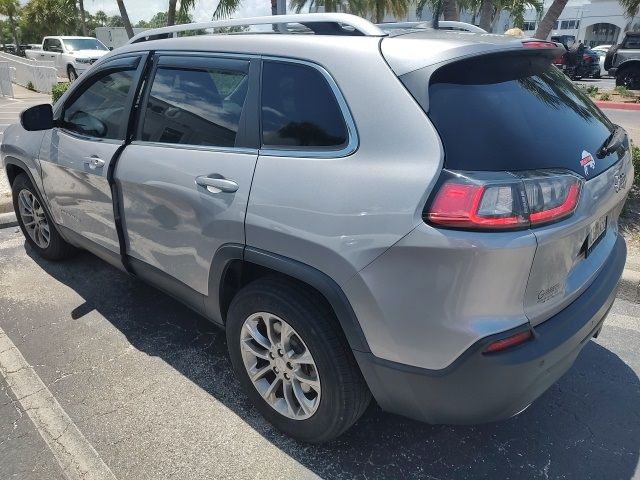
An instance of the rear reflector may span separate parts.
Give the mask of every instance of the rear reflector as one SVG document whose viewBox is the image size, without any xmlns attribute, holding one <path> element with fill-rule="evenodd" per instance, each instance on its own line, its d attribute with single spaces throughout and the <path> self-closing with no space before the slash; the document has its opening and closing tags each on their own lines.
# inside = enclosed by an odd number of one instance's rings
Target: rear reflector
<svg viewBox="0 0 640 480">
<path fill-rule="evenodd" d="M 576 175 L 565 171 L 493 172 L 456 172 L 444 170 L 441 183 L 432 200 L 423 213 L 424 220 L 437 226 L 475 230 L 500 230 L 528 228 L 559 221 L 571 215 L 578 205 L 582 182 Z"/>
<path fill-rule="evenodd" d="M 485 349 L 483 353 L 493 353 L 505 350 L 514 347 L 523 343 L 527 341 L 533 337 L 532 332 L 528 330 L 500 340 L 496 341 L 492 343 Z"/>
</svg>

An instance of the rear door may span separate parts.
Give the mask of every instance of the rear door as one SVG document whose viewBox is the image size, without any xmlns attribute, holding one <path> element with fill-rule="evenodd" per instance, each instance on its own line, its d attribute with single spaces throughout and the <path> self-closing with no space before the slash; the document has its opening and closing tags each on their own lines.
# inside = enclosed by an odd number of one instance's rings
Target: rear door
<svg viewBox="0 0 640 480">
<path fill-rule="evenodd" d="M 123 146 L 135 90 L 144 62 L 144 55 L 134 55 L 111 60 L 80 83 L 56 113 L 57 125 L 43 141 L 40 153 L 44 188 L 52 207 L 52 212 L 58 224 L 113 252 L 119 252 L 119 244 L 115 226 L 111 190 L 108 179 L 109 167 L 119 149 Z"/>
<path fill-rule="evenodd" d="M 258 59 L 243 57 L 192 55 L 182 52 L 178 54 L 160 54 L 156 56 L 152 73 L 142 100 L 136 138 L 125 150 L 117 165 L 116 180 L 123 197 L 123 209 L 127 250 L 132 266 L 140 276 L 152 276 L 158 284 L 158 275 L 176 280 L 193 292 L 208 295 L 208 277 L 214 254 L 225 243 L 245 244 L 244 218 L 257 156 L 257 129 Z"/>
</svg>

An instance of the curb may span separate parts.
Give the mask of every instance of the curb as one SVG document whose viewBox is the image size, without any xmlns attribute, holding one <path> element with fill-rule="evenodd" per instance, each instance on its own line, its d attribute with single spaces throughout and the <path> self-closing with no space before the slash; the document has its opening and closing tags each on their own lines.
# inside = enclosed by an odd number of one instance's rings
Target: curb
<svg viewBox="0 0 640 480">
<path fill-rule="evenodd" d="M 10 213 L 6 213 L 0 214 L 0 229 L 12 227 L 17 226 L 18 224 L 16 216 L 14 212 L 8 212 Z"/>
<path fill-rule="evenodd" d="M 613 102 L 607 101 L 595 101 L 595 103 L 599 108 L 604 109 L 612 109 L 625 110 L 640 111 L 640 103 Z"/>
<path fill-rule="evenodd" d="M 615 297 L 636 303 L 640 303 L 640 272 L 638 271 L 628 269 L 624 269 L 621 277 L 618 283 L 618 291 Z"/>
</svg>

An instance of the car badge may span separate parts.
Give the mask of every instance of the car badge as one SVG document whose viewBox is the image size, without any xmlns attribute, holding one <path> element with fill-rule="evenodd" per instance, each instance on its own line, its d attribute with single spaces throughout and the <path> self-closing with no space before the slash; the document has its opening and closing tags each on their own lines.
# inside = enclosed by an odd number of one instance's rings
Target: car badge
<svg viewBox="0 0 640 480">
<path fill-rule="evenodd" d="M 588 152 L 583 150 L 582 154 L 581 155 L 580 165 L 584 168 L 585 176 L 588 176 L 589 172 L 589 166 L 591 169 L 595 169 L 595 161 L 593 156 Z"/>
</svg>

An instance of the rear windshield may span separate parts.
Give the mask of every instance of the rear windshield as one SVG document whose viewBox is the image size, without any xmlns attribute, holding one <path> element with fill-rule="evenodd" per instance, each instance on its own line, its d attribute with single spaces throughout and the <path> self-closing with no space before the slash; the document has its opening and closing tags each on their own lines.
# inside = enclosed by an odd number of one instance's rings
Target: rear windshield
<svg viewBox="0 0 640 480">
<path fill-rule="evenodd" d="M 444 66 L 432 75 L 428 89 L 428 115 L 440 134 L 444 147 L 446 168 L 461 170 L 525 170 L 539 168 L 567 168 L 589 178 L 599 174 L 618 160 L 617 153 L 603 159 L 596 159 L 595 169 L 590 164 L 587 175 L 581 163 L 586 153 L 594 155 L 613 131 L 613 126 L 588 97 L 575 88 L 565 75 L 543 57 L 511 56 L 480 57 Z"/>
</svg>

